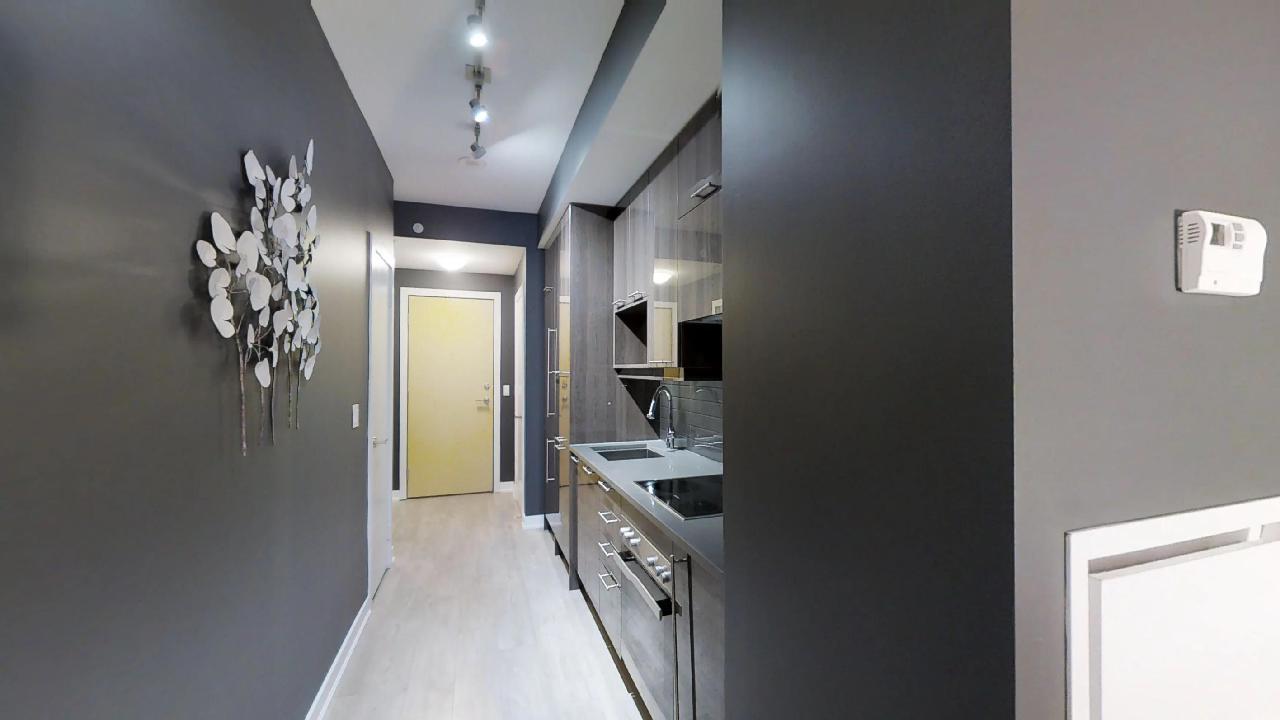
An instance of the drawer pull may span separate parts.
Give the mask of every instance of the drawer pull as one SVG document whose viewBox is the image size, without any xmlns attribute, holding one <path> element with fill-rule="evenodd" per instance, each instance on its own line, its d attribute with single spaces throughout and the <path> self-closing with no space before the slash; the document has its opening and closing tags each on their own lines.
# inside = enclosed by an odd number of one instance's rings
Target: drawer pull
<svg viewBox="0 0 1280 720">
<path fill-rule="evenodd" d="M 582 468 L 585 474 L 592 476 L 596 474 L 590 467 L 583 465 Z"/>
<path fill-rule="evenodd" d="M 608 524 L 612 524 L 620 522 L 617 516 L 611 511 L 598 511 L 598 514 L 604 523 Z"/>
<path fill-rule="evenodd" d="M 605 483 L 603 481 L 597 480 L 596 483 L 605 493 L 612 492 L 612 489 Z"/>
<path fill-rule="evenodd" d="M 599 542 L 598 545 L 605 557 L 611 557 L 615 554 L 612 550 L 612 545 L 607 542 Z"/>
<path fill-rule="evenodd" d="M 598 576 L 605 590 L 613 590 L 621 587 L 621 583 L 617 582 L 613 575 L 609 573 L 600 573 Z M 610 584 L 611 580 L 613 584 Z"/>
</svg>

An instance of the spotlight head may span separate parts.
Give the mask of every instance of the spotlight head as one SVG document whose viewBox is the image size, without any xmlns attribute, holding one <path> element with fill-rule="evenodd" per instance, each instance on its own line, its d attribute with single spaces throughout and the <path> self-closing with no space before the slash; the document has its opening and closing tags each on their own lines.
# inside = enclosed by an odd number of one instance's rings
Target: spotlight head
<svg viewBox="0 0 1280 720">
<path fill-rule="evenodd" d="M 483 25 L 480 15 L 476 14 L 472 14 L 467 19 L 467 36 L 469 44 L 475 48 L 481 48 L 486 46 L 488 42 L 488 38 Z"/>
<path fill-rule="evenodd" d="M 473 142 L 470 146 L 472 157 L 477 160 L 483 158 L 487 152 L 485 147 L 477 142 Z"/>
<path fill-rule="evenodd" d="M 490 115 L 485 105 L 481 104 L 478 98 L 474 98 L 468 102 L 471 109 L 472 118 L 475 123 L 485 123 L 490 119 Z"/>
</svg>

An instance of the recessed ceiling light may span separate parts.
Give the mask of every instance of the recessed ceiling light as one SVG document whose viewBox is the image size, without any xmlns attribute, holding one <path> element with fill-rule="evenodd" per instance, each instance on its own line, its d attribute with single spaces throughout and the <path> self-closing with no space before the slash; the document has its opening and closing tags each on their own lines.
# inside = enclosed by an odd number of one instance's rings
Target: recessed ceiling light
<svg viewBox="0 0 1280 720">
<path fill-rule="evenodd" d="M 468 34 L 468 41 L 471 46 L 477 48 L 481 48 L 486 46 L 488 42 L 488 38 L 479 14 L 472 14 L 467 18 Z"/>
<path fill-rule="evenodd" d="M 661 269 L 656 269 L 653 271 L 652 280 L 655 285 L 662 285 L 668 282 L 675 274 L 675 272 L 671 270 Z"/>
<path fill-rule="evenodd" d="M 444 253 L 437 256 L 437 261 L 444 270 L 450 272 L 455 272 L 459 270 L 467 264 L 467 258 L 457 253 Z"/>
</svg>

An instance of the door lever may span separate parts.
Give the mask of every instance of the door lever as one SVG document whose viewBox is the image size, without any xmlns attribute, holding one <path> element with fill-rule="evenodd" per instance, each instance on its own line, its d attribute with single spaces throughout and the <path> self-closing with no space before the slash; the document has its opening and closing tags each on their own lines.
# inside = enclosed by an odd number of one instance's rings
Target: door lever
<svg viewBox="0 0 1280 720">
<path fill-rule="evenodd" d="M 387 438 L 379 438 L 373 435 L 372 440 L 372 445 L 375 447 L 381 446 L 387 444 L 388 440 Z"/>
</svg>

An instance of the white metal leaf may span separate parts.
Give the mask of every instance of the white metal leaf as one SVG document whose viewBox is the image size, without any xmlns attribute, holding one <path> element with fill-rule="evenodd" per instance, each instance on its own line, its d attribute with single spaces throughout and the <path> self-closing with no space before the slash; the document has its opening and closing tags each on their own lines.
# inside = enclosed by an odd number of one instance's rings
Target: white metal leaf
<svg viewBox="0 0 1280 720">
<path fill-rule="evenodd" d="M 271 382 L 271 365 L 268 360 L 264 359 L 258 362 L 255 366 L 255 375 L 260 385 L 264 388 L 269 387 Z"/>
<path fill-rule="evenodd" d="M 293 260 L 289 260 L 286 269 L 286 288 L 291 291 L 296 291 L 305 287 L 304 282 L 304 272 L 302 266 Z"/>
<path fill-rule="evenodd" d="M 305 156 L 305 169 L 308 176 L 312 173 L 314 149 L 314 139 L 310 139 Z"/>
<path fill-rule="evenodd" d="M 272 357 L 271 362 L 272 367 L 276 367 L 278 363 L 279 353 L 279 343 L 278 339 L 273 339 L 270 352 Z"/>
<path fill-rule="evenodd" d="M 237 267 L 237 274 L 242 275 L 256 271 L 259 263 L 260 257 L 257 237 L 251 232 L 247 231 L 241 234 L 236 244 L 236 252 L 240 257 L 240 261 Z"/>
<path fill-rule="evenodd" d="M 235 250 L 235 236 L 228 222 L 219 214 L 219 213 L 215 212 L 211 214 L 211 223 L 214 243 L 217 247 L 225 252 L 231 252 Z"/>
<path fill-rule="evenodd" d="M 231 282 L 231 277 L 228 271 L 224 268 L 216 268 L 210 274 L 208 281 L 208 289 L 211 299 L 226 296 L 226 290 L 229 286 Z"/>
<path fill-rule="evenodd" d="M 266 307 L 269 301 L 271 289 L 271 283 L 267 278 L 255 272 L 250 272 L 247 277 L 246 283 L 250 296 L 250 307 L 255 311 L 259 311 Z"/>
<path fill-rule="evenodd" d="M 299 330 L 298 334 L 305 338 L 311 333 L 315 316 L 314 311 L 310 309 L 305 309 L 298 314 L 297 318 Z"/>
<path fill-rule="evenodd" d="M 259 319 L 258 323 L 260 327 L 265 328 L 269 326 L 271 319 L 270 307 L 264 306 L 259 315 Z"/>
<path fill-rule="evenodd" d="M 304 185 L 301 190 L 299 196 L 299 203 L 305 206 L 306 204 L 310 202 L 312 191 L 310 185 Z"/>
<path fill-rule="evenodd" d="M 291 155 L 289 162 L 289 178 L 293 179 L 298 177 L 298 172 L 296 156 Z"/>
<path fill-rule="evenodd" d="M 196 252 L 201 262 L 207 267 L 212 268 L 216 266 L 217 252 L 213 245 L 207 241 L 203 240 L 198 240 L 196 244 Z"/>
<path fill-rule="evenodd" d="M 306 361 L 303 367 L 303 373 L 304 379 L 309 380 L 311 377 L 314 369 L 316 357 L 311 355 Z"/>
<path fill-rule="evenodd" d="M 250 181 L 259 180 L 263 178 L 263 170 L 253 151 L 248 151 L 244 157 L 244 164 L 246 175 Z"/>
<path fill-rule="evenodd" d="M 286 212 L 292 212 L 297 209 L 297 205 L 294 196 L 289 194 L 282 193 L 280 201 Z M 293 181 L 285 181 L 289 183 Z"/>
<path fill-rule="evenodd" d="M 314 234 L 317 226 L 317 206 L 312 205 L 307 213 L 306 220 L 306 226 L 308 233 Z"/>
<path fill-rule="evenodd" d="M 251 228 L 256 233 L 262 233 L 265 229 L 265 224 L 261 213 L 257 208 L 253 208 L 250 213 Z"/>
<path fill-rule="evenodd" d="M 276 301 L 280 301 L 283 295 L 283 283 L 275 283 L 272 287 L 271 294 L 272 300 Z"/>
<path fill-rule="evenodd" d="M 274 172 L 270 166 L 265 166 L 265 173 L 264 177 L 268 185 L 274 186 L 277 182 L 277 178 Z"/>
<path fill-rule="evenodd" d="M 233 307 L 228 297 L 224 295 L 212 299 L 210 310 L 211 317 L 220 334 L 225 338 L 229 338 L 233 336 L 235 332 L 235 326 L 229 321 L 233 315 Z"/>
<path fill-rule="evenodd" d="M 266 198 L 266 190 L 262 180 L 258 179 L 251 182 L 255 192 L 255 197 L 260 201 Z M 257 203 L 259 208 L 261 208 L 261 202 Z"/>
<path fill-rule="evenodd" d="M 278 181 L 272 185 L 272 202 L 277 205 L 280 204 L 281 185 Z"/>
<path fill-rule="evenodd" d="M 291 311 L 287 308 L 283 308 L 273 313 L 272 320 L 273 334 L 277 337 L 289 329 L 292 316 Z"/>
<path fill-rule="evenodd" d="M 278 240 L 286 246 L 293 247 L 297 245 L 297 224 L 293 215 L 289 214 L 285 214 L 276 218 L 272 224 L 272 232 Z"/>
</svg>

